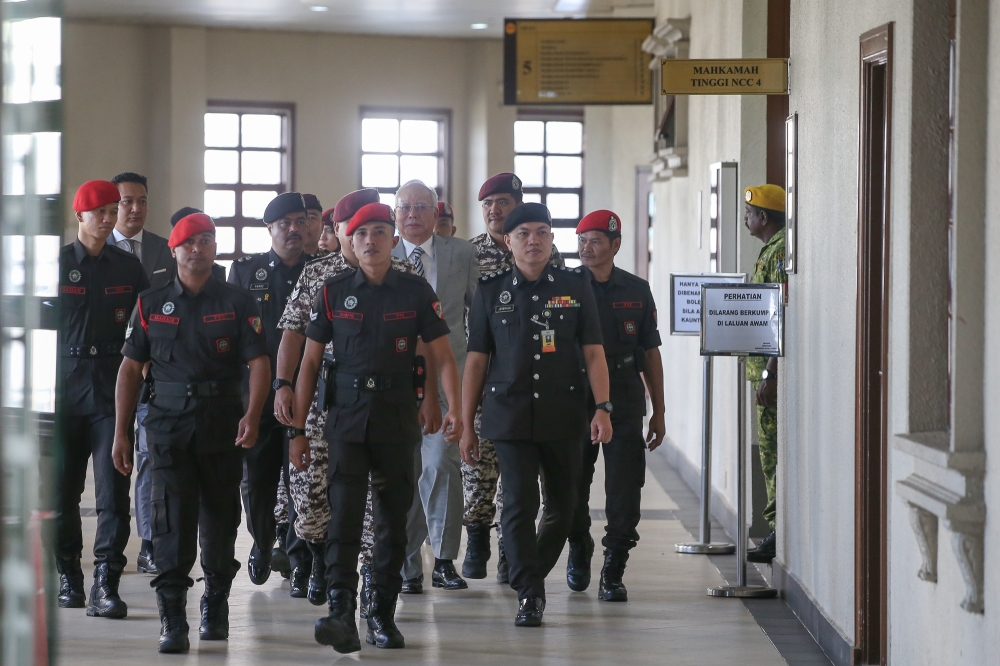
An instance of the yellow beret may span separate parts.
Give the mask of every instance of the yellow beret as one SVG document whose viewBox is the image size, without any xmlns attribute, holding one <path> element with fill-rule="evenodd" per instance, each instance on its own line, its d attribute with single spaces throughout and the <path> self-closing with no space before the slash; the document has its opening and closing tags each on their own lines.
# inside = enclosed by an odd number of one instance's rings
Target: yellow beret
<svg viewBox="0 0 1000 666">
<path fill-rule="evenodd" d="M 786 208 L 786 195 L 785 191 L 781 186 L 770 184 L 765 184 L 758 186 L 750 186 L 745 189 L 745 201 L 749 204 L 761 208 L 777 211 L 784 213 Z"/>
</svg>

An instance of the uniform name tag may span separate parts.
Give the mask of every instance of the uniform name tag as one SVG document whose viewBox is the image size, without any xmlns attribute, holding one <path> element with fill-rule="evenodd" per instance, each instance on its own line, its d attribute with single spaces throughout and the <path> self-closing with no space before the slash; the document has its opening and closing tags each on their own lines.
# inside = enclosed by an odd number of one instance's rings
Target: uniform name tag
<svg viewBox="0 0 1000 666">
<path fill-rule="evenodd" d="M 343 310 L 334 310 L 332 313 L 332 319 L 344 319 L 354 321 L 363 321 L 363 314 L 355 312 Z"/>
<path fill-rule="evenodd" d="M 269 283 L 251 283 L 249 290 L 268 290 Z"/>
<path fill-rule="evenodd" d="M 234 312 L 228 312 L 226 313 L 222 313 L 207 315 L 203 317 L 204 323 L 212 323 L 224 321 L 236 321 L 236 316 Z"/>
<path fill-rule="evenodd" d="M 494 310 L 495 313 L 506 313 L 514 311 L 514 305 L 503 305 L 501 306 L 496 306 Z"/>
<path fill-rule="evenodd" d="M 555 330 L 549 329 L 541 330 L 542 346 L 542 353 L 556 352 L 555 335 Z"/>
<path fill-rule="evenodd" d="M 174 325 L 178 325 L 180 321 L 179 317 L 168 316 L 162 314 L 156 313 L 150 315 L 149 320 L 152 322 L 156 322 L 169 324 Z"/>
<path fill-rule="evenodd" d="M 125 285 L 123 286 L 108 287 L 104 290 L 106 295 L 115 295 L 132 293 L 134 288 L 130 285 Z"/>
<path fill-rule="evenodd" d="M 86 288 L 82 287 L 62 286 L 60 289 L 60 293 L 63 293 L 79 295 L 86 295 Z"/>
<path fill-rule="evenodd" d="M 637 302 L 633 302 L 615 302 L 612 304 L 614 309 L 640 309 L 644 306 L 641 301 Z"/>
<path fill-rule="evenodd" d="M 416 319 L 416 311 L 401 311 L 397 312 L 385 313 L 383 317 L 385 321 L 394 321 L 410 319 Z"/>
</svg>

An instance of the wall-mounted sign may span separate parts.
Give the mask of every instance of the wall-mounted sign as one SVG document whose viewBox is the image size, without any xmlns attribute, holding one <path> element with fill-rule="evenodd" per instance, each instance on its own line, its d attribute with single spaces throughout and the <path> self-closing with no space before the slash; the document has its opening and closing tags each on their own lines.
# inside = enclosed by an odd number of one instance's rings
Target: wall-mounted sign
<svg viewBox="0 0 1000 666">
<path fill-rule="evenodd" d="M 508 105 L 531 104 L 557 105 L 642 104 L 652 104 L 652 72 L 649 67 L 650 56 L 642 51 L 642 45 L 652 32 L 655 25 L 653 19 L 562 19 L 544 20 L 506 19 L 504 45 L 504 103 Z"/>
<path fill-rule="evenodd" d="M 701 300 L 701 355 L 726 356 L 730 355 L 783 356 L 783 321 L 784 285 L 779 283 L 763 284 L 743 284 L 737 285 L 703 284 Z"/>
<path fill-rule="evenodd" d="M 701 328 L 701 285 L 706 284 L 740 284 L 746 282 L 746 275 L 734 273 L 730 274 L 714 273 L 671 273 L 670 278 L 671 310 L 670 331 L 671 335 L 699 335 Z"/>
<path fill-rule="evenodd" d="M 698 60 L 661 59 L 661 95 L 736 95 L 759 94 L 788 94 L 788 60 L 780 58 L 764 59 Z"/>
</svg>

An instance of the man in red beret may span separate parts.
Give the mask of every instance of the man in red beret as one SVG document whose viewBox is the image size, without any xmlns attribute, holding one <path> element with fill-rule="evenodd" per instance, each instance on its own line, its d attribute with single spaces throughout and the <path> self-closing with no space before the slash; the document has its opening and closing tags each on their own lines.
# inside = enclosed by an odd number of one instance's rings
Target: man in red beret
<svg viewBox="0 0 1000 666">
<path fill-rule="evenodd" d="M 442 236 L 451 237 L 455 236 L 457 230 L 455 224 L 453 207 L 445 201 L 440 201 L 437 203 L 438 211 L 438 215 L 434 229 L 434 233 Z"/>
<path fill-rule="evenodd" d="M 127 473 L 118 474 L 111 461 L 115 407 L 113 387 L 122 358 L 121 351 L 126 335 L 127 320 L 140 292 L 150 285 L 142 266 L 134 255 L 106 244 L 118 217 L 119 189 L 109 181 L 89 181 L 78 189 L 73 204 L 79 228 L 76 241 L 61 248 L 59 259 L 60 283 L 59 291 L 58 364 L 62 390 L 58 398 L 58 412 L 62 421 L 61 433 L 62 465 L 58 472 L 59 504 L 56 557 L 60 580 L 58 603 L 61 608 L 87 608 L 87 615 L 120 619 L 127 615 L 127 606 L 118 595 L 120 576 L 127 562 L 124 552 L 130 533 L 129 496 L 130 480 Z M 88 605 L 81 562 L 83 543 L 80 503 L 91 456 L 94 469 L 97 517 L 97 528 L 94 545 L 94 581 Z"/>
</svg>

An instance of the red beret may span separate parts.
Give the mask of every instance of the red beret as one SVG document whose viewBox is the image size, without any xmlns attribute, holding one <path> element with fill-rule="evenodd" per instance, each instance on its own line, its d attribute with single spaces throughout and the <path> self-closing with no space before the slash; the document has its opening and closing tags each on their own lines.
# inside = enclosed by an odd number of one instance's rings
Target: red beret
<svg viewBox="0 0 1000 666">
<path fill-rule="evenodd" d="M 346 235 L 350 236 L 361 226 L 367 223 L 374 222 L 383 222 L 391 225 L 395 225 L 395 216 L 392 208 L 386 204 L 378 203 L 370 203 L 361 207 L 352 217 L 346 231 Z"/>
<path fill-rule="evenodd" d="M 117 186 L 109 181 L 99 180 L 91 180 L 80 186 L 76 193 L 73 204 L 73 211 L 80 212 L 94 210 L 110 203 L 120 202 L 121 197 Z"/>
<path fill-rule="evenodd" d="M 596 230 L 615 235 L 621 235 L 621 221 L 619 216 L 611 211 L 607 210 L 596 210 L 582 218 L 576 230 L 577 234 Z"/>
<path fill-rule="evenodd" d="M 335 208 L 330 208 L 322 212 L 321 219 L 324 226 L 328 225 L 331 226 L 334 224 L 334 220 Z"/>
<path fill-rule="evenodd" d="M 169 248 L 175 248 L 181 245 L 188 239 L 197 234 L 205 232 L 210 232 L 214 234 L 216 229 L 214 222 L 211 217 L 203 213 L 195 213 L 182 218 L 177 222 L 170 235 L 168 242 Z"/>
<path fill-rule="evenodd" d="M 522 198 L 522 182 L 514 173 L 504 172 L 495 175 L 487 180 L 482 186 L 479 192 L 478 200 L 481 201 L 492 194 L 503 193 L 508 193 L 514 195 L 519 202 Z"/>
<path fill-rule="evenodd" d="M 370 189 L 363 189 L 352 192 L 340 199 L 336 205 L 333 215 L 333 221 L 336 223 L 347 221 L 351 219 L 359 209 L 367 204 L 380 202 L 378 190 Z"/>
<path fill-rule="evenodd" d="M 454 219 L 454 214 L 451 205 L 443 201 L 439 201 L 437 205 L 438 209 L 439 217 L 442 217 Z"/>
<path fill-rule="evenodd" d="M 305 206 L 306 210 L 313 210 L 322 211 L 323 208 L 317 196 L 313 194 L 307 194 L 303 193 L 302 196 Z"/>
</svg>

